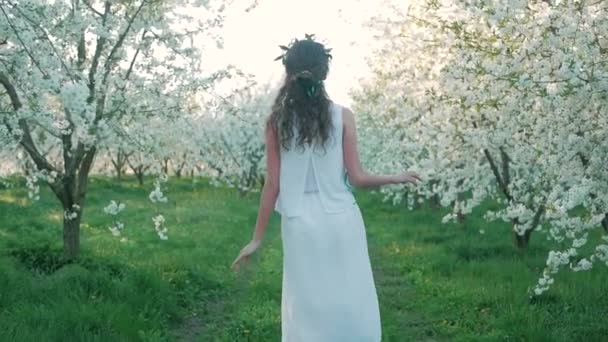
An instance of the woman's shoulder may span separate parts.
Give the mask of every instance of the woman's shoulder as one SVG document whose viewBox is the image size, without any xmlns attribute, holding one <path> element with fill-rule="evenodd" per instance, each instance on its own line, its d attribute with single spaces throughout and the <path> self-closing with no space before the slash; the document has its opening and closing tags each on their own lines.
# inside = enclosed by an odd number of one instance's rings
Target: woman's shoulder
<svg viewBox="0 0 608 342">
<path fill-rule="evenodd" d="M 352 111 L 349 107 L 342 105 L 339 103 L 331 101 L 330 105 L 333 110 L 333 112 L 343 118 L 349 118 L 354 117 L 354 115 Z"/>
<path fill-rule="evenodd" d="M 354 119 L 354 114 L 350 108 L 339 104 L 335 104 L 336 106 L 336 112 L 339 116 L 340 117 L 342 122 L 345 123 L 353 122 L 355 118 Z"/>
</svg>

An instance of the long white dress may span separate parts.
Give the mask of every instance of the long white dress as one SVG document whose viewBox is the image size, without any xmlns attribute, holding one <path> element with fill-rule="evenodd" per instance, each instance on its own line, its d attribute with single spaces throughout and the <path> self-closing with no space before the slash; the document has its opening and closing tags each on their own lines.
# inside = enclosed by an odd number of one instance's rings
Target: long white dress
<svg viewBox="0 0 608 342">
<path fill-rule="evenodd" d="M 282 342 L 377 342 L 381 340 L 381 330 L 378 300 L 368 252 L 365 228 L 359 207 L 355 204 L 348 210 L 338 213 L 327 213 L 323 210 L 315 178 L 324 176 L 314 174 L 314 168 L 309 163 L 305 193 L 302 198 L 302 214 L 295 217 L 282 216 L 281 229 L 283 248 L 283 275 L 281 312 L 282 324 Z"/>
</svg>

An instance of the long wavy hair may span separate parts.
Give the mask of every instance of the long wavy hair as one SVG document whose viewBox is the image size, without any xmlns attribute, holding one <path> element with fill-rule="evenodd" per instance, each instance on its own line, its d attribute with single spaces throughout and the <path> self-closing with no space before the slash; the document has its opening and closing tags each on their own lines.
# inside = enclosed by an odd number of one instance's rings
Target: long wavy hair
<svg viewBox="0 0 608 342">
<path fill-rule="evenodd" d="M 304 40 L 296 40 L 289 48 L 283 47 L 287 51 L 282 57 L 286 73 L 283 85 L 280 89 L 272 107 L 272 111 L 268 123 L 274 128 L 277 133 L 280 144 L 286 150 L 290 149 L 292 141 L 295 137 L 295 148 L 304 149 L 305 145 L 324 147 L 330 136 L 332 125 L 330 110 L 331 101 L 325 89 L 324 82 L 328 73 L 331 56 L 323 44 L 308 38 Z"/>
</svg>

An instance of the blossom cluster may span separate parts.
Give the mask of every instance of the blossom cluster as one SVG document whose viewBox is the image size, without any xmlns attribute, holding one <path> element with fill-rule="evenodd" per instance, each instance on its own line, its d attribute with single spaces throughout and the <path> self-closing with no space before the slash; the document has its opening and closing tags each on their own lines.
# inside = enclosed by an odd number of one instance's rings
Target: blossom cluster
<svg viewBox="0 0 608 342">
<path fill-rule="evenodd" d="M 155 228 L 155 229 L 158 235 L 161 240 L 167 240 L 168 238 L 167 233 L 167 229 L 165 225 L 165 220 L 164 216 L 160 214 L 152 218 Z"/>
<path fill-rule="evenodd" d="M 112 217 L 113 221 L 113 225 L 108 228 L 113 236 L 120 236 L 124 228 L 124 224 L 119 220 L 118 216 L 126 207 L 125 203 L 114 201 L 116 200 L 111 200 L 109 204 L 103 209 L 104 212 Z"/>
<path fill-rule="evenodd" d="M 71 208 L 69 210 L 65 210 L 64 213 L 64 219 L 67 221 L 74 220 L 78 218 L 78 214 L 81 209 L 79 205 L 75 204 L 73 204 Z"/>
<path fill-rule="evenodd" d="M 168 238 L 167 233 L 168 231 L 165 225 L 165 218 L 160 212 L 159 203 L 166 203 L 168 199 L 167 198 L 162 191 L 162 185 L 168 181 L 168 177 L 165 173 L 160 173 L 157 177 L 154 182 L 154 190 L 151 192 L 149 197 L 152 202 L 156 204 L 156 216 L 152 219 L 154 224 L 155 230 L 157 234 L 161 240 L 167 240 Z"/>
<path fill-rule="evenodd" d="M 120 212 L 124 210 L 126 206 L 125 204 L 120 202 L 116 202 L 115 200 L 111 200 L 111 202 L 102 210 L 107 214 L 108 214 L 112 216 L 117 216 Z"/>
<path fill-rule="evenodd" d="M 486 200 L 495 201 L 500 207 L 484 214 L 487 220 L 499 219 L 512 224 L 514 237 L 520 247 L 525 247 L 532 232 L 545 233 L 554 244 L 554 250 L 548 255 L 546 267 L 532 294 L 539 295 L 553 284 L 553 275 L 568 264 L 573 271 L 589 270 L 597 260 L 604 260 L 608 245 L 602 240 L 591 255 L 581 255 L 580 248 L 588 244 L 590 231 L 608 227 L 608 174 L 605 168 L 608 163 L 608 103 L 605 98 L 608 87 L 608 71 L 605 67 L 608 48 L 608 18 L 604 2 L 570 1 L 510 1 L 507 7 L 503 1 L 463 2 L 441 0 L 411 4 L 406 11 L 398 10 L 376 22 L 380 45 L 370 63 L 372 74 L 353 94 L 360 127 L 362 161 L 376 172 L 393 172 L 397 169 L 412 169 L 425 176 L 425 183 L 415 189 L 398 186 L 384 188 L 382 192 L 397 203 L 405 200 L 410 205 L 419 197 L 436 198 L 441 205 L 453 208 L 443 220 L 447 222 L 468 214 Z M 567 239 L 571 247 L 562 252 L 561 247 Z"/>
</svg>

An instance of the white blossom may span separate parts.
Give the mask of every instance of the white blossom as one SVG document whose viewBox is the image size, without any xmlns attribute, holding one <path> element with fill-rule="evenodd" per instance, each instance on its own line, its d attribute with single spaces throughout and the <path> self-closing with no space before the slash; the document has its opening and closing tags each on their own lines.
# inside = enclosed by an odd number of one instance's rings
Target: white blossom
<svg viewBox="0 0 608 342">
<path fill-rule="evenodd" d="M 152 219 L 154 223 L 155 229 L 158 235 L 161 240 L 167 240 L 168 238 L 167 233 L 167 229 L 165 225 L 165 220 L 164 216 L 159 214 Z"/>
<path fill-rule="evenodd" d="M 120 202 L 116 202 L 115 200 L 111 200 L 111 202 L 103 209 L 105 213 L 114 216 L 118 215 L 121 211 L 125 209 L 126 205 L 124 203 Z"/>
<path fill-rule="evenodd" d="M 576 257 L 579 261 L 572 269 L 586 269 L 590 263 L 605 257 L 604 248 L 598 245 L 593 255 L 582 255 L 582 246 L 590 243 L 586 234 L 591 230 L 600 229 L 602 220 L 608 212 L 608 171 L 608 141 L 605 137 L 608 124 L 608 103 L 604 100 L 608 85 L 608 69 L 596 67 L 605 62 L 605 54 L 598 46 L 596 37 L 608 37 L 608 18 L 601 2 L 560 1 L 559 5 L 553 2 L 500 1 L 462 2 L 440 0 L 429 6 L 424 2 L 408 4 L 407 11 L 396 11 L 388 5 L 389 15 L 382 16 L 371 28 L 377 30 L 379 39 L 375 56 L 369 61 L 372 72 L 353 93 L 361 144 L 362 161 L 375 172 L 386 173 L 408 169 L 418 171 L 426 181 L 414 189 L 387 187 L 380 190 L 386 198 L 398 202 L 418 196 L 429 198 L 436 196 L 442 206 L 451 207 L 451 213 L 443 217 L 444 224 L 470 212 L 486 201 L 493 201 L 499 206 L 483 214 L 485 219 L 508 221 L 521 239 L 533 230 L 537 234 L 546 234 L 554 250 L 548 255 L 546 268 L 534 294 L 548 290 L 553 281 L 551 277 Z M 566 251 L 559 251 L 565 240 L 572 243 Z"/>
</svg>

